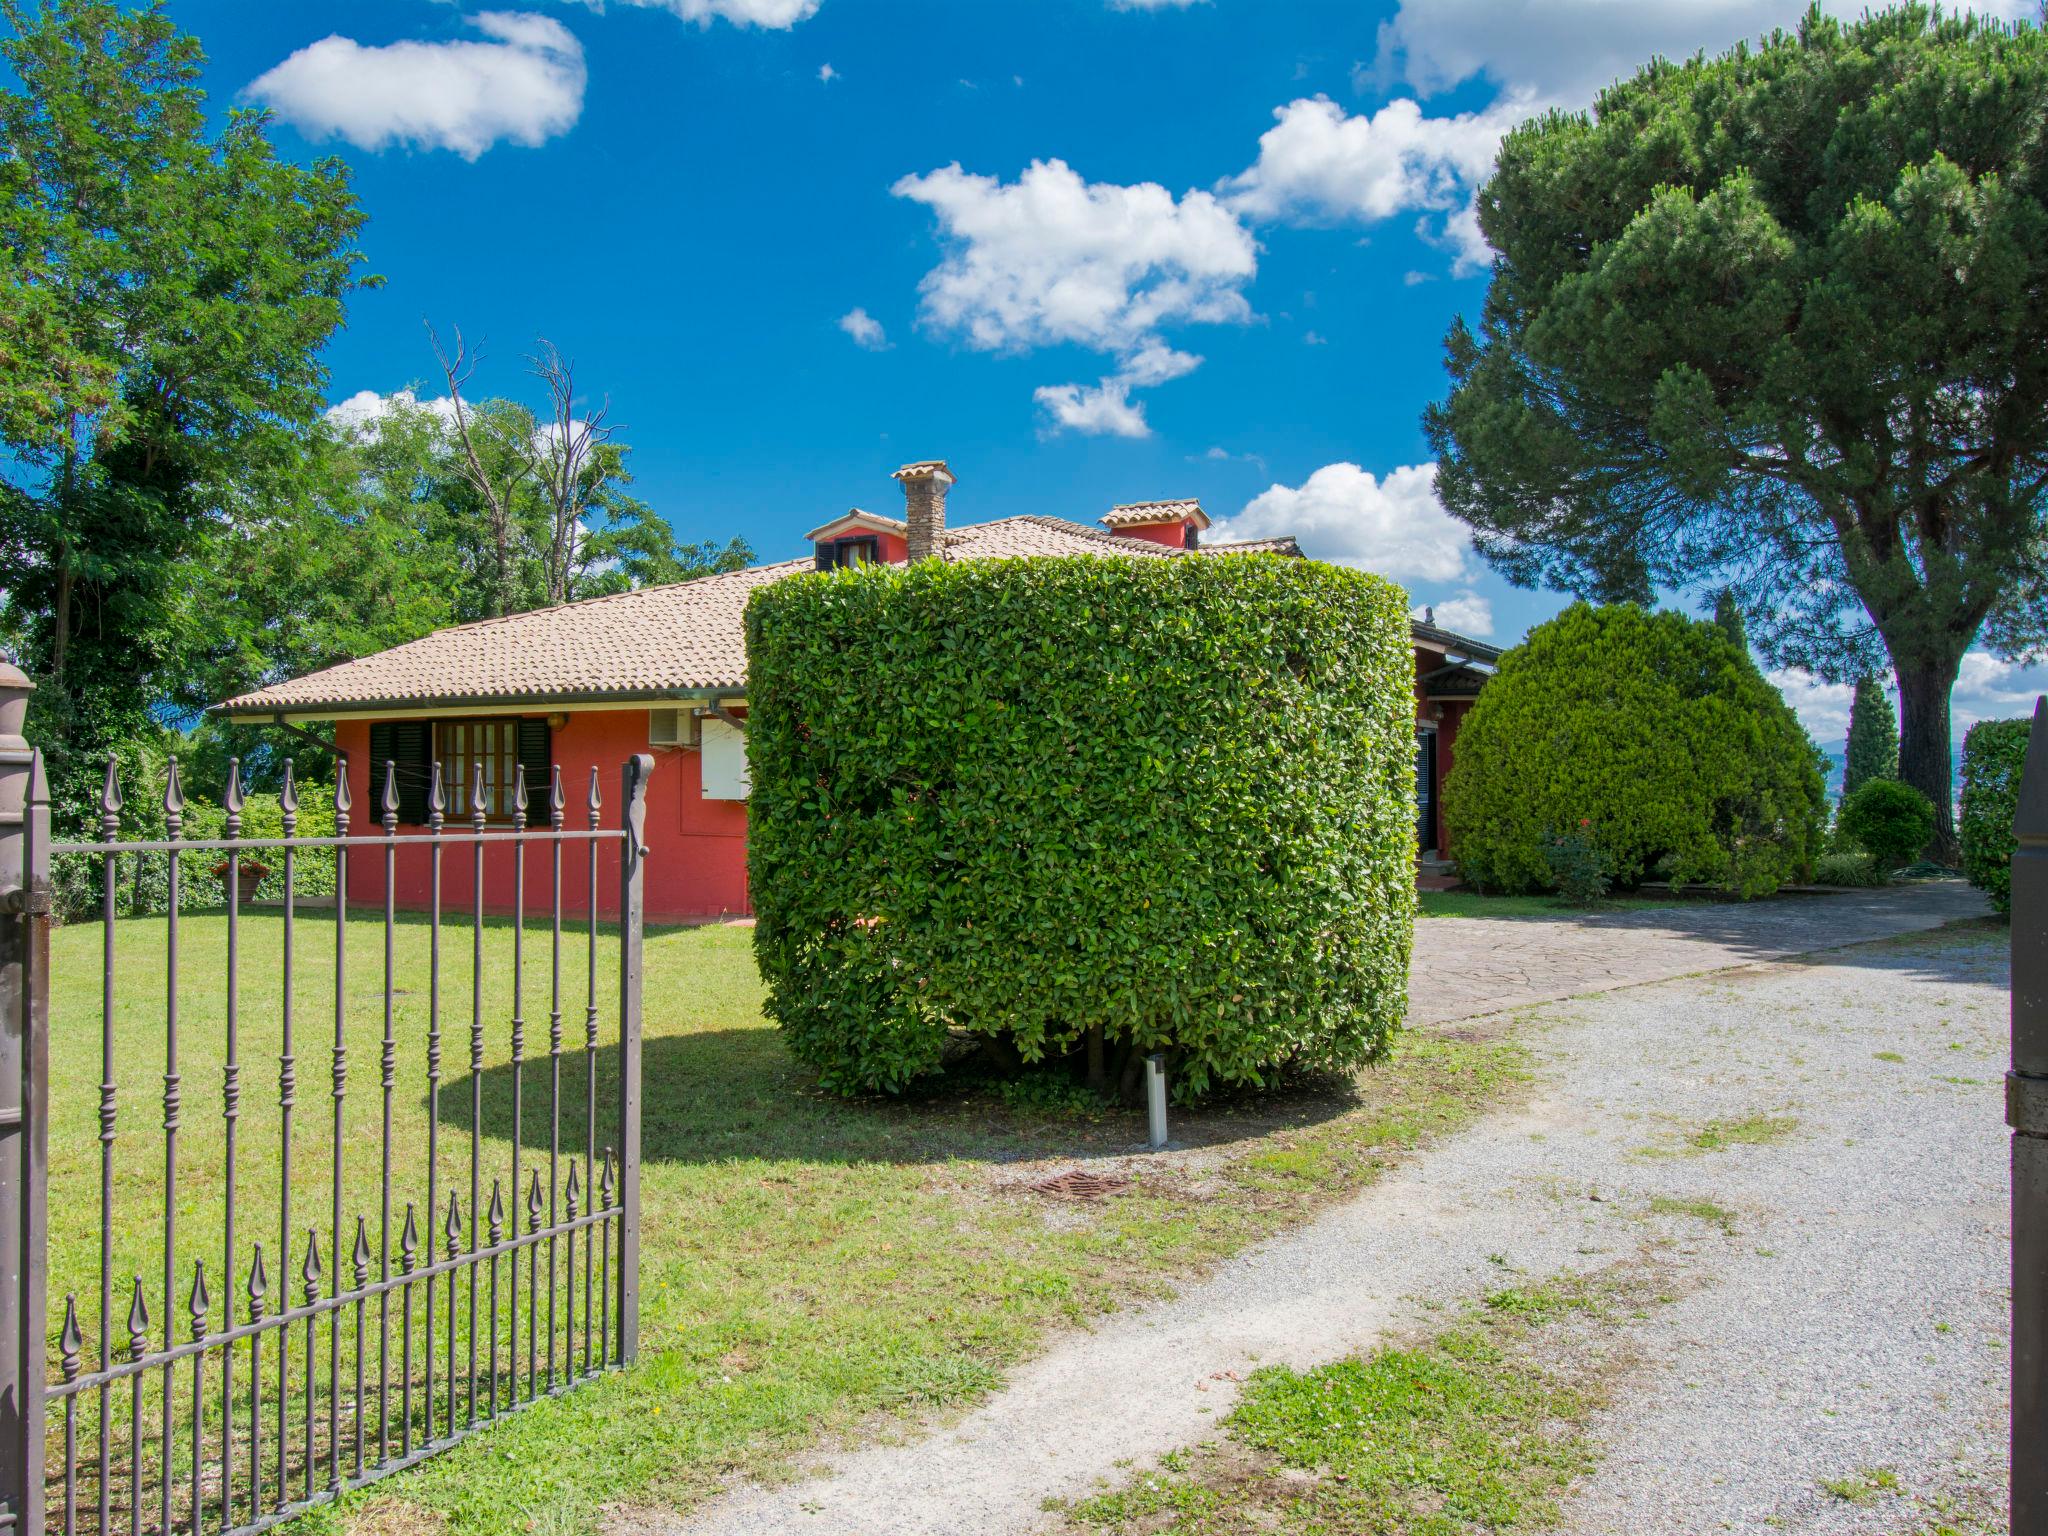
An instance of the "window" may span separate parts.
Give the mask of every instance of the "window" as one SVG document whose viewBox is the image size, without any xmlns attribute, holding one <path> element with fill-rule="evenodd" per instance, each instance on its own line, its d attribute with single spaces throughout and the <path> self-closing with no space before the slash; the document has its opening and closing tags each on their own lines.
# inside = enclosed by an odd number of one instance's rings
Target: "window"
<svg viewBox="0 0 2048 1536">
<path fill-rule="evenodd" d="M 879 560 L 879 540 L 872 536 L 857 536 L 819 543 L 816 556 L 817 569 L 824 570 L 873 563 Z"/>
<path fill-rule="evenodd" d="M 469 798 L 477 764 L 483 765 L 483 808 L 487 821 L 509 823 L 513 815 L 513 793 L 519 722 L 512 719 L 443 721 L 436 724 L 436 752 L 443 769 L 447 819 L 450 823 L 470 820 L 472 813 Z"/>
</svg>

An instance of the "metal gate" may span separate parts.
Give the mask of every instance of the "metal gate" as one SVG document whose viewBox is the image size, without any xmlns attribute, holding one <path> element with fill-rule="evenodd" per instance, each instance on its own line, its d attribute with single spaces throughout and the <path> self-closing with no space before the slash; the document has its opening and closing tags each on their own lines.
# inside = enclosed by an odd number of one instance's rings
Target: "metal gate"
<svg viewBox="0 0 2048 1536">
<path fill-rule="evenodd" d="M 392 765 L 382 765 L 376 833 L 354 834 L 347 773 L 336 775 L 333 835 L 300 836 L 300 807 L 288 778 L 278 800 L 282 836 L 244 836 L 245 796 L 231 767 L 220 838 L 188 838 L 176 764 L 161 789 L 162 836 L 122 840 L 123 787 L 109 766 L 97 842 L 53 843 L 43 765 L 19 735 L 28 681 L 4 668 L 0 689 L 0 1307 L 0 1535 L 256 1532 L 445 1450 L 491 1422 L 634 1359 L 638 1326 L 640 1038 L 646 755 L 625 762 L 618 823 L 606 827 L 596 772 L 572 828 L 559 767 L 542 808 L 529 805 L 524 771 L 493 790 L 479 765 L 452 823 L 440 765 L 433 766 L 426 832 L 401 835 Z M 63 1014 L 59 1055 L 96 1049 L 98 1149 L 90 1149 L 91 1105 L 51 1104 L 51 858 L 97 867 L 99 985 L 58 976 L 68 998 L 97 995 L 97 1019 Z M 149 924 L 118 916 L 119 876 L 136 861 L 160 861 L 169 882 L 167 911 Z M 99 1237 L 52 1255 L 50 1129 L 70 1110 L 82 1148 L 60 1141 L 59 1224 Z M 218 859 L 225 909 L 181 914 L 181 873 L 194 854 Z M 331 848 L 336 880 L 331 912 L 298 894 L 295 864 Z M 600 872 L 617 854 L 616 995 L 598 963 L 615 930 L 600 918 Z M 511 1142 L 486 1135 L 486 1063 L 499 1060 Z M 443 1099 L 443 1028 L 468 1034 L 468 1079 Z M 381 904 L 350 911 L 350 865 L 381 865 Z M 243 883 L 263 863 L 282 866 L 281 900 L 259 913 Z M 425 911 L 400 913 L 400 860 L 424 863 Z M 243 988 L 265 981 L 261 1030 L 278 1052 L 259 1061 L 243 1043 L 260 1024 Z M 511 866 L 511 909 L 486 912 L 486 878 Z M 600 1035 L 616 1033 L 616 1078 L 600 1106 Z M 331 1003 L 305 1007 L 306 973 L 332 970 Z M 121 948 L 146 941 L 147 1009 L 133 1000 L 136 960 Z M 259 1117 L 243 1099 L 258 1065 L 274 1066 Z M 374 1043 L 373 1076 L 354 1085 L 350 1050 Z M 424 1073 L 401 1090 L 400 1060 L 424 1047 Z M 528 949 L 546 947 L 546 982 L 528 986 Z M 443 908 L 449 872 L 466 873 L 467 899 Z M 528 1050 L 528 1004 L 546 1009 L 545 1034 Z M 117 1143 L 144 1142 L 148 1191 L 138 1196 L 138 1158 Z M 141 1274 L 116 1261 L 148 1247 Z M 179 974 L 195 949 L 204 974 Z"/>
</svg>

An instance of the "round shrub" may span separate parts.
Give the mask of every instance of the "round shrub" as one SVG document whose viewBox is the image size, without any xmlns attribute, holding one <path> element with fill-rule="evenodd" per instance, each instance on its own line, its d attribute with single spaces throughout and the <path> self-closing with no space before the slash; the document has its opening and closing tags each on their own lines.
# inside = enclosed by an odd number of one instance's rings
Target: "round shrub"
<svg viewBox="0 0 2048 1536">
<path fill-rule="evenodd" d="M 1932 836 L 1935 823 L 1935 809 L 1923 793 L 1897 780 L 1879 779 L 1866 782 L 1843 801 L 1837 821 L 1844 836 L 1869 854 L 1876 870 L 1885 874 L 1914 860 Z"/>
<path fill-rule="evenodd" d="M 940 1066 L 949 1038 L 986 1041 L 991 1057 L 1026 1063 L 1067 1054 L 1099 1028 L 1111 1070 L 1163 1050 L 1183 1100 L 1220 1084 L 1263 1084 L 1283 1064 L 1348 1066 L 1379 1056 L 1404 1013 L 1413 920 L 1413 659 L 1404 594 L 1383 579 L 1300 560 L 1237 555 L 1163 560 L 1117 556 L 880 566 L 792 578 L 757 590 L 748 606 L 751 889 L 769 1008 L 794 1052 L 840 1092 L 896 1091 Z"/>
<path fill-rule="evenodd" d="M 2031 721 L 2023 719 L 1978 722 L 1967 732 L 1963 746 L 1961 812 L 1959 834 L 1964 874 L 1971 884 L 1983 889 L 1999 913 L 2010 914 L 2011 861 L 2016 848 L 2014 829 L 2020 783 L 2031 733 Z"/>
<path fill-rule="evenodd" d="M 1577 828 L 1604 855 L 1615 886 L 1629 888 L 1654 871 L 1677 882 L 1712 884 L 1747 898 L 1804 876 L 1819 848 L 1826 801 L 1816 752 L 1781 695 L 1719 626 L 1627 604 L 1599 607 L 1579 603 L 1531 631 L 1524 643 L 1508 651 L 1458 731 L 1443 794 L 1452 853 L 1465 877 L 1484 889 L 1513 894 L 1557 887 L 1548 850 L 1553 828 Z"/>
</svg>

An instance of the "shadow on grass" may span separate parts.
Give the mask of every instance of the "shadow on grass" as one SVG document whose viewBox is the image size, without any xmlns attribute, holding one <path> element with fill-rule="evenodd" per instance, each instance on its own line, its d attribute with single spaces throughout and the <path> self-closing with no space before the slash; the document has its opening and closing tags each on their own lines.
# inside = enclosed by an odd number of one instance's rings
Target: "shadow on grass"
<svg viewBox="0 0 2048 1536">
<path fill-rule="evenodd" d="M 1143 1150 L 1147 1128 L 1144 1114 L 1100 1101 L 1054 1067 L 1003 1079 L 974 1063 L 953 1068 L 899 1098 L 846 1098 L 819 1087 L 815 1073 L 791 1059 L 773 1027 L 755 1029 L 717 1029 L 648 1038 L 642 1048 L 642 1153 L 644 1162 L 715 1164 L 749 1161 L 825 1164 L 943 1164 L 957 1160 L 1000 1163 L 1064 1157 L 1097 1157 Z M 1183 1148 L 1220 1144 L 1325 1122 L 1357 1106 L 1359 1092 L 1347 1078 L 1313 1077 L 1264 1095 L 1242 1095 L 1171 1114 L 1172 1141 Z M 547 1153 L 551 1144 L 549 1061 L 544 1057 L 526 1062 L 520 1073 L 519 1141 L 527 1151 Z M 590 1084 L 588 1060 L 580 1048 L 562 1054 L 560 1144 L 565 1151 L 583 1149 Z M 484 1072 L 481 1097 L 485 1135 L 511 1137 L 514 1122 L 514 1070 L 501 1063 Z M 597 1145 L 608 1145 L 615 1133 L 619 1059 L 616 1043 L 603 1043 L 596 1052 Z M 443 1084 L 440 1124 L 464 1136 L 470 1130 L 471 1098 L 466 1073 Z"/>
</svg>

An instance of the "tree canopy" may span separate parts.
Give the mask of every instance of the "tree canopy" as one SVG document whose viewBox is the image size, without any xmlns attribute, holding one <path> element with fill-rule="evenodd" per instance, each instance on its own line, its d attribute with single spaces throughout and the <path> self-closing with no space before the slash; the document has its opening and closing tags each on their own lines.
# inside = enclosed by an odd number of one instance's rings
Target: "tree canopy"
<svg viewBox="0 0 2048 1536">
<path fill-rule="evenodd" d="M 1844 681 L 1890 660 L 1903 699 L 1902 775 L 1936 804 L 1939 844 L 1951 843 L 1948 696 L 1964 653 L 1981 636 L 2007 656 L 2036 654 L 2048 639 L 2048 37 L 1909 4 L 1850 23 L 1811 10 L 1798 29 L 1711 59 L 1654 63 L 1603 93 L 1591 113 L 1549 113 L 1510 134 L 1479 200 L 1479 224 L 1499 256 L 1478 328 L 1459 322 L 1446 338 L 1451 393 L 1426 413 L 1445 505 L 1472 526 L 1477 547 L 1509 579 L 1601 599 L 1649 600 L 1656 589 L 1734 590 L 1764 656 Z"/>
<path fill-rule="evenodd" d="M 107 0 L 0 0 L 0 54 L 13 78 L 0 88 L 0 640 L 39 684 L 30 730 L 46 751 L 60 815 L 75 825 L 92 805 L 104 760 L 192 722 L 207 705 L 251 687 L 399 644 L 447 624 L 747 564 L 745 542 L 678 544 L 672 525 L 631 494 L 630 449 L 577 394 L 571 366 L 543 341 L 534 365 L 550 399 L 542 413 L 503 396 L 464 405 L 464 438 L 447 410 L 398 393 L 366 420 L 335 420 L 322 351 L 366 277 L 358 238 L 367 218 L 337 157 L 297 166 L 276 155 L 264 113 L 233 109 L 215 123 L 199 85 L 203 54 L 154 1 L 133 10 Z M 244 779 L 263 788 L 288 755 L 243 727 L 205 727 L 198 751 L 253 751 Z M 297 758 L 302 777 L 329 771 L 319 753 Z"/>
</svg>

